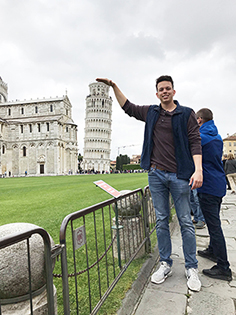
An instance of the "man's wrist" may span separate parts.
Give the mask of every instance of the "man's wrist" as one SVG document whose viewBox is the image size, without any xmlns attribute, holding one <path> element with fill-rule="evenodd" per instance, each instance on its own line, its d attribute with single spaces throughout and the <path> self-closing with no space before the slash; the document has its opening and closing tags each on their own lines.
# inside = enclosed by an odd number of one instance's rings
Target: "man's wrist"
<svg viewBox="0 0 236 315">
<path fill-rule="evenodd" d="M 116 84 L 111 80 L 110 82 L 110 86 L 113 88 L 114 88 Z"/>
</svg>

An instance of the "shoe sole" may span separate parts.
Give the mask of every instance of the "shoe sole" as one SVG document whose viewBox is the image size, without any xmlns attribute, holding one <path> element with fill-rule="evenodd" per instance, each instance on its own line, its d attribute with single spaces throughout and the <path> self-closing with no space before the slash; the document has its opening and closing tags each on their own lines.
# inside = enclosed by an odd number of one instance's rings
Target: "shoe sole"
<svg viewBox="0 0 236 315">
<path fill-rule="evenodd" d="M 154 280 L 153 281 L 151 276 L 151 282 L 155 284 L 159 284 L 163 283 L 166 279 L 168 277 L 172 275 L 172 271 L 171 271 L 167 274 L 166 274 L 162 280 L 158 282 Z"/>
<path fill-rule="evenodd" d="M 204 275 L 209 277 L 211 278 L 227 281 L 232 281 L 232 276 L 217 275 L 217 276 L 209 274 L 204 272 L 204 270 L 202 271 Z"/>
<path fill-rule="evenodd" d="M 187 282 L 188 289 L 192 291 L 199 292 L 201 288 L 201 284 L 200 287 L 196 288 L 191 288 L 188 284 Z"/>
</svg>

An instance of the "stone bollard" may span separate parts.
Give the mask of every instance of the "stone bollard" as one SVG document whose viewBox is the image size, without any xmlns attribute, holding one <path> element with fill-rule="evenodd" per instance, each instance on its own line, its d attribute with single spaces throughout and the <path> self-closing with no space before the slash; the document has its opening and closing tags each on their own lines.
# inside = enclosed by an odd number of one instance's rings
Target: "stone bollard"
<svg viewBox="0 0 236 315">
<path fill-rule="evenodd" d="M 143 219 L 140 213 L 142 206 L 142 201 L 138 195 L 132 195 L 124 199 L 123 199 L 117 203 L 118 213 L 118 220 L 119 226 L 123 226 L 119 230 L 120 246 L 120 253 L 121 259 L 129 259 L 132 255 L 137 249 L 144 238 L 144 234 Z M 145 244 L 136 256 L 135 259 L 142 257 L 145 253 Z M 114 242 L 114 256 L 118 259 L 117 242 L 117 237 Z M 113 237 L 116 233 L 116 218 L 113 218 L 113 226 L 114 228 L 113 233 Z M 123 195 L 132 191 L 128 190 L 122 190 L 121 193 Z M 115 210 L 115 204 L 112 205 L 114 212 Z"/>
<path fill-rule="evenodd" d="M 0 290 L 1 310 L 3 315 L 31 315 L 30 306 L 30 302 L 28 298 L 29 290 L 28 262 L 27 245 L 26 240 L 24 240 L 0 250 Z M 45 270 L 44 255 L 44 243 L 42 237 L 38 234 L 34 234 L 29 238 L 31 267 L 31 284 L 33 300 L 33 315 L 48 315 Z M 25 232 L 33 228 L 39 228 L 36 225 L 27 223 L 13 223 L 0 226 L 0 238 L 20 232 Z M 57 313 L 56 289 L 54 285 L 54 295 L 55 315 Z M 50 237 L 52 246 L 55 245 L 51 237 Z M 52 267 L 54 268 L 55 260 Z"/>
</svg>

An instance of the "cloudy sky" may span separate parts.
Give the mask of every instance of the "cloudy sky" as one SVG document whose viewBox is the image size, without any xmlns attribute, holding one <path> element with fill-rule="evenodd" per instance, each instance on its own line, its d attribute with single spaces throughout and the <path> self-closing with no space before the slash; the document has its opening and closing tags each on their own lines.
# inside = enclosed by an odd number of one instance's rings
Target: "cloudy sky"
<svg viewBox="0 0 236 315">
<path fill-rule="evenodd" d="M 8 85 L 9 101 L 64 95 L 66 90 L 73 107 L 73 118 L 78 127 L 78 136 L 79 152 L 83 155 L 83 146 L 86 97 L 89 93 L 89 84 L 95 81 L 96 77 L 107 77 L 115 81 L 129 100 L 137 104 L 153 104 L 158 103 L 155 93 L 155 79 L 162 74 L 169 74 L 174 78 L 176 93 L 175 98 L 183 105 L 191 107 L 196 111 L 204 106 L 213 110 L 215 122 L 223 138 L 236 132 L 235 98 L 236 84 L 236 0 L 228 0 L 90 0 L 0 0 L 0 27 L 1 31 L 0 50 L 0 76 Z M 143 137 L 143 123 L 125 115 L 114 98 L 113 90 L 109 92 L 113 99 L 111 159 L 115 159 L 118 152 L 124 154 L 140 154 Z"/>
</svg>

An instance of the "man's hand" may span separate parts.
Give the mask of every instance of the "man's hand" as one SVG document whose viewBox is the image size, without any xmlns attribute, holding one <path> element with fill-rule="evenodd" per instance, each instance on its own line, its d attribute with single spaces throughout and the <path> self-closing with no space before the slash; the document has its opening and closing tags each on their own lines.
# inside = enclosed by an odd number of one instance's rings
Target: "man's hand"
<svg viewBox="0 0 236 315">
<path fill-rule="evenodd" d="M 193 155 L 193 158 L 195 167 L 195 171 L 191 177 L 190 180 L 189 185 L 191 186 L 192 184 L 191 190 L 192 190 L 196 188 L 200 188 L 202 185 L 203 181 L 202 164 L 202 155 Z"/>
<path fill-rule="evenodd" d="M 117 100 L 121 107 L 123 107 L 127 99 L 118 87 L 112 80 L 105 78 L 97 78 L 96 81 L 99 82 L 105 83 L 107 85 L 112 87 L 115 94 Z"/>
<path fill-rule="evenodd" d="M 194 172 L 190 179 L 189 185 L 191 186 L 192 184 L 191 190 L 198 188 L 200 188 L 202 186 L 203 180 L 203 175 L 201 170 L 198 170 Z"/>
<path fill-rule="evenodd" d="M 104 83 L 108 85 L 108 86 L 112 86 L 113 88 L 114 83 L 112 82 L 113 81 L 105 78 L 97 78 L 96 81 Z"/>
</svg>

